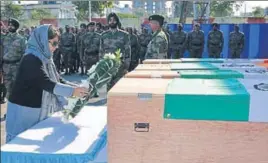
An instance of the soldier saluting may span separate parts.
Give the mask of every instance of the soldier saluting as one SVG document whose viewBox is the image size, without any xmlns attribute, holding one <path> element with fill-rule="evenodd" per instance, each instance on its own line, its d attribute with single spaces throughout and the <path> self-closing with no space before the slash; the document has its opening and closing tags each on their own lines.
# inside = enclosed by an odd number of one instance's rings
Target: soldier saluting
<svg viewBox="0 0 268 163">
<path fill-rule="evenodd" d="M 222 31 L 218 30 L 219 26 L 217 23 L 213 23 L 213 30 L 209 32 L 208 37 L 208 42 L 207 44 L 209 56 L 211 58 L 220 58 L 220 55 L 223 49 L 224 40 Z"/>
<path fill-rule="evenodd" d="M 243 50 L 244 46 L 244 33 L 243 33 L 239 31 L 239 27 L 240 26 L 236 25 L 234 27 L 234 32 L 231 32 L 229 36 L 229 46 L 231 53 L 231 57 L 234 58 L 240 58 L 240 56 Z"/>
<path fill-rule="evenodd" d="M 163 59 L 167 58 L 168 46 L 168 40 L 165 34 L 162 29 L 162 28 L 164 21 L 164 17 L 160 15 L 153 15 L 149 17 L 150 25 L 153 32 L 153 35 L 151 40 L 149 44 L 148 43 L 147 51 L 145 57 L 145 59 Z"/>
</svg>

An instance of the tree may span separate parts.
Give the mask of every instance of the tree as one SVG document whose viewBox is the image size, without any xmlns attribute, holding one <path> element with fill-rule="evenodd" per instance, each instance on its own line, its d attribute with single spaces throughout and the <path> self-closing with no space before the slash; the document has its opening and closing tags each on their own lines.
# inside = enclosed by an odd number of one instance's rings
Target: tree
<svg viewBox="0 0 268 163">
<path fill-rule="evenodd" d="M 4 2 L 4 4 L 1 4 L 4 6 L 2 11 L 1 12 L 1 18 L 7 18 L 5 19 L 12 18 L 20 19 L 20 18 L 23 14 L 24 13 L 22 7 L 22 6 L 14 4 L 11 2 Z"/>
<path fill-rule="evenodd" d="M 55 16 L 51 14 L 48 10 L 44 9 L 33 9 L 35 10 L 31 11 L 31 15 L 32 19 L 37 20 L 41 20 L 47 18 L 55 18 Z"/>
<path fill-rule="evenodd" d="M 91 10 L 92 12 L 97 14 L 101 16 L 103 16 L 103 12 L 105 8 L 109 8 L 112 7 L 113 3 L 114 2 L 108 1 L 91 1 Z M 71 3 L 75 4 L 77 6 L 78 12 L 76 16 L 78 19 L 79 20 L 83 20 L 88 18 L 89 12 L 88 14 L 89 6 L 89 2 L 87 1 L 76 1 Z"/>
<path fill-rule="evenodd" d="M 118 17 L 122 19 L 123 18 L 136 18 L 138 17 L 133 14 L 119 13 L 117 13 Z"/>
<path fill-rule="evenodd" d="M 242 6 L 243 2 L 239 1 L 241 2 L 231 1 L 211 1 L 210 8 L 210 15 L 216 17 L 220 17 L 229 16 L 234 13 L 234 7 L 236 11 L 237 10 Z"/>
<path fill-rule="evenodd" d="M 263 17 L 265 14 L 265 9 L 259 6 L 253 8 L 254 10 L 252 12 L 253 16 L 256 17 Z"/>
</svg>

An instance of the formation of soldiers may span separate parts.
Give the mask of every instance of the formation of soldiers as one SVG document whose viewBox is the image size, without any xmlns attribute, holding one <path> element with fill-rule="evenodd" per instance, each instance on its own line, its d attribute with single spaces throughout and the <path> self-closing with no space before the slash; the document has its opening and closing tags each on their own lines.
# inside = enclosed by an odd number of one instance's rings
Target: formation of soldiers
<svg viewBox="0 0 268 163">
<path fill-rule="evenodd" d="M 192 31 L 188 33 L 186 33 L 183 29 L 183 25 L 179 23 L 178 27 L 178 31 L 172 32 L 167 32 L 170 37 L 170 46 L 171 52 L 172 54 L 169 54 L 170 57 L 173 53 L 173 58 L 177 59 L 178 58 L 182 58 L 186 50 L 188 50 L 191 58 L 201 58 L 204 50 L 205 42 L 205 37 L 204 33 L 200 28 L 200 24 L 195 24 Z M 213 28 L 209 33 L 207 37 L 207 46 L 210 59 L 211 58 L 220 58 L 223 49 L 224 41 L 223 32 L 219 30 L 219 24 L 215 23 L 211 25 L 213 26 Z M 240 56 L 244 48 L 244 41 L 245 43 L 244 33 L 239 31 L 239 26 L 235 24 L 234 31 L 230 33 L 229 38 L 229 48 L 231 53 L 231 57 L 234 58 L 240 58 Z"/>
<path fill-rule="evenodd" d="M 108 25 L 104 27 L 101 23 L 91 22 L 87 24 L 81 24 L 80 28 L 76 27 L 65 26 L 65 31 L 61 28 L 58 29 L 61 35 L 58 49 L 56 49 L 53 55 L 54 62 L 59 73 L 63 72 L 67 75 L 80 72 L 81 75 L 85 75 L 87 71 L 107 53 L 114 53 L 120 49 L 122 56 L 122 64 L 118 73 L 107 86 L 108 90 L 127 72 L 132 70 L 145 59 L 153 58 L 157 59 L 174 58 L 182 58 L 187 49 L 190 53 L 190 57 L 197 58 L 201 58 L 205 44 L 204 33 L 200 28 L 200 24 L 195 24 L 193 31 L 186 33 L 183 29 L 183 24 L 178 24 L 178 31 L 172 32 L 167 28 L 164 28 L 164 17 L 160 15 L 153 15 L 149 17 L 152 33 L 149 33 L 147 28 L 142 28 L 141 34 L 134 28 L 129 27 L 123 28 L 119 18 L 115 13 L 110 13 L 107 19 Z M 8 31 L 1 26 L 1 30 L 0 83 L 0 98 L 1 102 L 5 102 L 5 95 L 8 99 L 9 92 L 11 91 L 13 83 L 19 63 L 25 51 L 27 42 L 35 27 L 29 29 L 19 30 L 20 22 L 15 19 L 8 20 Z M 209 56 L 215 58 L 219 58 L 223 48 L 224 41 L 222 32 L 218 28 L 218 24 L 213 24 L 213 29 L 208 36 L 208 45 Z M 230 34 L 229 46 L 233 58 L 239 58 L 244 46 L 244 34 L 239 31 L 239 27 L 235 25 L 235 31 Z"/>
</svg>

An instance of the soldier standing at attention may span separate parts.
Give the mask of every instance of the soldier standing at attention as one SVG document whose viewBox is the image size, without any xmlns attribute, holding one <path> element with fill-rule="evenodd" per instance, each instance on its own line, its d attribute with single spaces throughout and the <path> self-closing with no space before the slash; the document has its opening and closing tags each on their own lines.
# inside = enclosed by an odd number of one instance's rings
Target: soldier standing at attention
<svg viewBox="0 0 268 163">
<path fill-rule="evenodd" d="M 163 59 L 167 58 L 168 46 L 168 40 L 165 33 L 163 32 L 162 28 L 164 21 L 164 17 L 160 15 L 153 15 L 149 17 L 150 25 L 153 32 L 153 35 L 151 40 L 149 44 L 148 43 L 147 51 L 145 57 L 145 59 Z"/>
<path fill-rule="evenodd" d="M 239 31 L 239 27 L 240 26 L 236 25 L 234 27 L 234 32 L 231 32 L 229 36 L 229 46 L 231 54 L 231 57 L 234 58 L 240 58 L 240 56 L 243 50 L 244 46 L 244 33 L 243 33 Z"/>
<path fill-rule="evenodd" d="M 223 49 L 224 41 L 224 39 L 222 31 L 219 30 L 219 25 L 217 23 L 213 23 L 213 30 L 209 32 L 208 37 L 208 42 L 207 44 L 209 56 L 211 58 L 220 58 L 220 55 Z"/>
<path fill-rule="evenodd" d="M 178 26 L 178 31 L 175 31 L 172 37 L 171 38 L 171 48 L 174 55 L 174 59 L 184 58 L 183 57 L 183 56 L 185 52 L 187 45 L 187 34 L 184 30 L 183 32 L 183 25 L 180 23 Z"/>
<path fill-rule="evenodd" d="M 145 27 L 144 29 L 143 27 L 142 32 L 139 36 L 138 38 L 139 40 L 140 45 L 139 54 L 140 61 L 142 64 L 143 59 L 144 60 L 147 49 L 147 47 L 151 39 L 151 35 L 149 34 L 147 29 Z"/>
<path fill-rule="evenodd" d="M 91 22 L 87 25 L 88 31 L 84 36 L 83 34 L 81 44 L 80 50 L 83 61 L 83 65 L 86 71 L 87 72 L 92 66 L 98 62 L 99 58 L 99 54 L 100 38 L 100 34 L 94 32 L 96 23 L 95 22 Z M 81 73 L 84 74 L 84 72 Z"/>
<path fill-rule="evenodd" d="M 13 85 L 15 79 L 18 66 L 22 57 L 25 52 L 27 42 L 25 38 L 17 33 L 18 27 L 19 29 L 20 24 L 18 20 L 11 18 L 13 19 L 9 19 L 8 23 L 8 27 L 9 33 L 8 35 L 4 37 L 3 42 L 4 55 L 3 56 L 3 78 L 7 91 L 7 98 L 8 98 L 12 89 Z"/>
<path fill-rule="evenodd" d="M 102 24 L 99 22 L 97 22 L 96 25 L 96 31 L 95 32 L 99 34 L 101 34 L 103 32 L 102 28 Z"/>
<path fill-rule="evenodd" d="M 130 39 L 131 49 L 131 61 L 129 71 L 131 71 L 135 69 L 139 62 L 139 45 L 138 38 L 133 32 L 133 30 L 130 26 L 128 29 Z"/>
<path fill-rule="evenodd" d="M 202 58 L 202 54 L 204 49 L 205 40 L 204 33 L 201 29 L 200 31 L 200 23 L 199 25 L 198 23 L 194 25 L 194 30 L 189 33 L 188 36 L 188 43 L 190 55 L 191 58 Z"/>
<path fill-rule="evenodd" d="M 76 36 L 76 40 L 77 54 L 79 55 L 78 64 L 77 62 L 79 68 L 80 66 L 81 68 L 81 75 L 84 75 L 84 67 L 82 62 L 83 60 L 82 53 L 79 51 L 81 50 L 82 38 L 86 33 L 86 24 L 82 23 L 81 25 L 80 23 L 80 32 L 78 32 L 78 34 Z"/>
<path fill-rule="evenodd" d="M 118 16 L 114 13 L 110 13 L 108 16 L 107 21 L 109 25 L 110 29 L 110 30 L 103 32 L 101 36 L 100 47 L 100 55 L 101 59 L 106 53 L 115 53 L 119 48 L 122 54 L 122 64 L 117 74 L 114 76 L 109 84 L 107 84 L 107 90 L 110 90 L 125 74 L 128 71 L 131 59 L 131 49 L 130 40 L 128 35 L 129 34 L 124 31 L 118 29 L 118 24 L 120 24 L 120 22 Z"/>
<path fill-rule="evenodd" d="M 70 75 L 71 72 L 74 72 L 73 67 L 72 55 L 75 51 L 75 35 L 70 32 L 70 28 L 67 24 L 65 27 L 66 32 L 61 35 L 60 40 L 60 50 L 62 53 L 64 61 L 65 69 L 65 75 Z"/>
</svg>

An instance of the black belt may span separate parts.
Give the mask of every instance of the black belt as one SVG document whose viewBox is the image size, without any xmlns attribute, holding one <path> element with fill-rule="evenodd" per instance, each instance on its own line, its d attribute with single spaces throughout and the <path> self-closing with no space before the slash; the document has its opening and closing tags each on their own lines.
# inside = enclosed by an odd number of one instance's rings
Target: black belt
<svg viewBox="0 0 268 163">
<path fill-rule="evenodd" d="M 192 43 L 192 45 L 197 46 L 201 46 L 203 44 L 198 44 Z"/>
<path fill-rule="evenodd" d="M 4 60 L 3 63 L 6 64 L 14 64 L 20 62 L 21 59 L 17 60 L 11 61 Z"/>
</svg>

